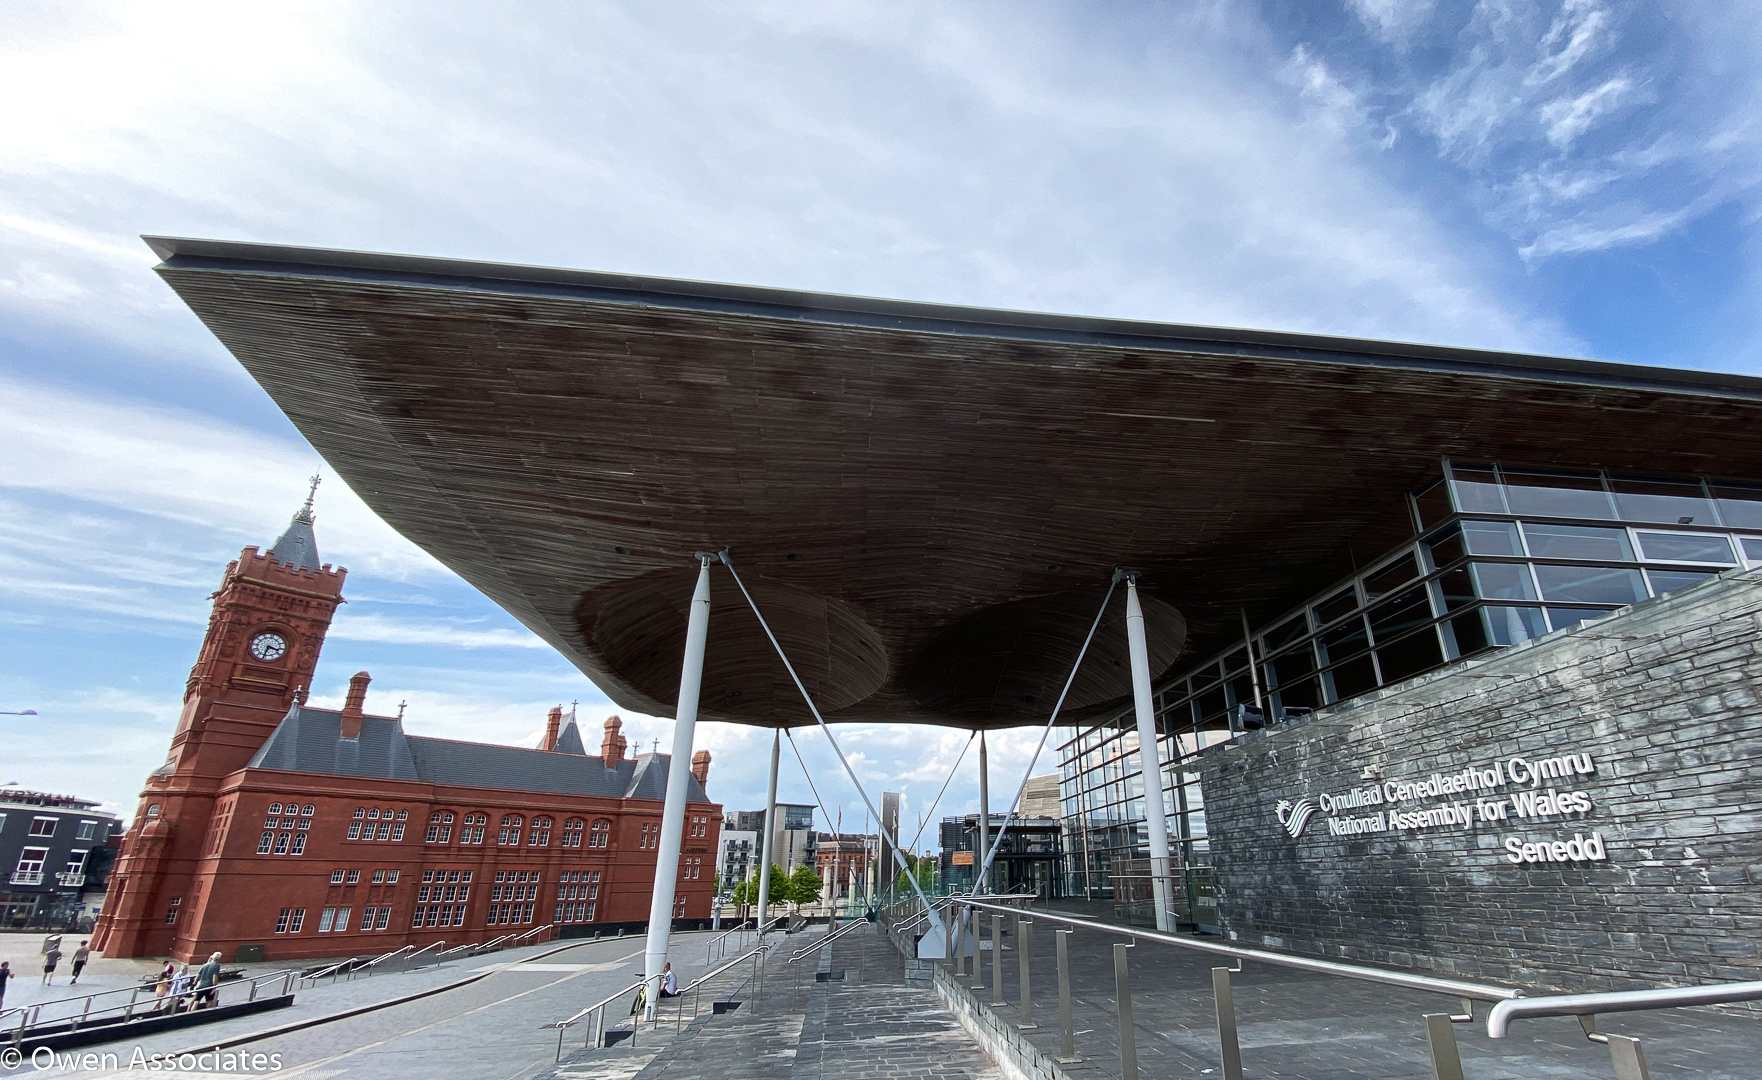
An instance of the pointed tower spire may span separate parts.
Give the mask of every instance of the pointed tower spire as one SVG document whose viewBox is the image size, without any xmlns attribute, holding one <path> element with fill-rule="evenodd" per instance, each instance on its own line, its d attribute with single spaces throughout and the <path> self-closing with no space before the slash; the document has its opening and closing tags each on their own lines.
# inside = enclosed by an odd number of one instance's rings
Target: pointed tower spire
<svg viewBox="0 0 1762 1080">
<path fill-rule="evenodd" d="M 294 515 L 287 528 L 270 549 L 268 554 L 277 561 L 299 570 L 317 570 L 320 564 L 313 527 L 315 520 L 313 505 L 316 489 L 322 478 L 316 474 L 311 477 L 308 496 L 302 508 Z"/>
</svg>

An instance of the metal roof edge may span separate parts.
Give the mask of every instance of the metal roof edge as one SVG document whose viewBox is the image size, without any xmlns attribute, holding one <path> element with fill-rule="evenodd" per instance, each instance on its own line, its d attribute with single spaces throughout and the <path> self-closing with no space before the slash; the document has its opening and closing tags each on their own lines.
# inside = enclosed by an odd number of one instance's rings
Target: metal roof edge
<svg viewBox="0 0 1762 1080">
<path fill-rule="evenodd" d="M 870 328 L 1240 356 L 1246 359 L 1308 360 L 1361 366 L 1419 368 L 1518 379 L 1762 400 L 1762 378 L 1737 374 L 1438 345 L 1298 333 L 972 307 L 777 288 L 471 260 L 194 238 L 146 236 L 142 238 L 163 261 L 159 269 L 277 274 L 377 281 L 388 284 L 571 296 L 603 302 L 711 311 Z"/>
</svg>

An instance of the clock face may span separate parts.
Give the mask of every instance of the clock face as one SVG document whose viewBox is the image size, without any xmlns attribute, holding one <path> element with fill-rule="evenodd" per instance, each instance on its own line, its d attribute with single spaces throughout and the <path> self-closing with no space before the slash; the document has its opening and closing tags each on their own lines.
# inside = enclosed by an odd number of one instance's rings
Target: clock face
<svg viewBox="0 0 1762 1080">
<path fill-rule="evenodd" d="M 279 634 L 267 632 L 259 634 L 251 640 L 249 648 L 252 655 L 260 661 L 272 661 L 280 659 L 286 653 L 287 645 L 285 639 Z"/>
</svg>

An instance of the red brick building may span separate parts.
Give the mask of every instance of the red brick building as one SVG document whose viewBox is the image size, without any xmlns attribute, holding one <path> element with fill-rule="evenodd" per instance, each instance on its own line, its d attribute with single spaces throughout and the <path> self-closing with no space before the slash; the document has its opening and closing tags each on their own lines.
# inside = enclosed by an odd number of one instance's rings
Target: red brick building
<svg viewBox="0 0 1762 1080">
<path fill-rule="evenodd" d="M 268 553 L 249 547 L 225 571 L 166 762 L 151 774 L 121 849 L 93 943 L 108 956 L 236 957 L 241 947 L 261 946 L 267 960 L 380 953 L 408 944 L 469 943 L 552 923 L 558 937 L 647 925 L 669 757 L 658 753 L 628 757 L 617 717 L 606 720 L 599 757 L 589 756 L 574 721 L 553 708 L 541 750 L 407 735 L 399 718 L 366 713 L 367 672 L 354 675 L 342 710 L 312 708 L 304 702 L 347 571 L 318 563 L 310 499 Z M 705 795 L 710 755 L 694 755 L 677 893 L 676 919 L 709 919 L 721 809 Z"/>
</svg>

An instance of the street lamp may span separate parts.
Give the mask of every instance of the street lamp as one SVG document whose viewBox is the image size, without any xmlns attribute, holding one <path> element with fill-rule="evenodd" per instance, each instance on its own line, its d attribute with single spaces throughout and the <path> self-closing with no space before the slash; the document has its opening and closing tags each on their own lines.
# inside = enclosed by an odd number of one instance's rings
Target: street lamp
<svg viewBox="0 0 1762 1080">
<path fill-rule="evenodd" d="M 38 715 L 37 711 L 33 709 L 28 709 L 21 711 L 10 711 L 0 710 L 0 715 L 9 715 L 32 716 Z"/>
</svg>

